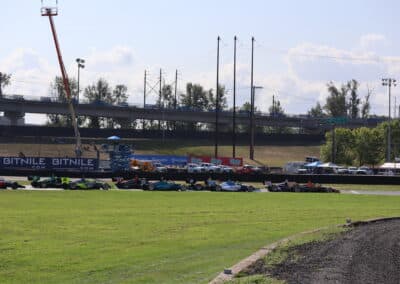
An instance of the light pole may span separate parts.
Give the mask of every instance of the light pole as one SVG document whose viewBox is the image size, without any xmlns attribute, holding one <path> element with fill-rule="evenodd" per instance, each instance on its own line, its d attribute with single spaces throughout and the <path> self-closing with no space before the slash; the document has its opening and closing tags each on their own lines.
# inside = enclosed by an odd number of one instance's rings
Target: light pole
<svg viewBox="0 0 400 284">
<path fill-rule="evenodd" d="M 255 136 L 255 123 L 254 119 L 255 115 L 254 116 L 255 108 L 255 93 L 256 89 L 263 89 L 263 87 L 259 86 L 252 86 L 251 97 L 251 101 L 250 120 L 250 134 L 251 138 L 250 145 L 250 157 L 248 157 L 252 160 L 254 160 L 254 154 Z"/>
<path fill-rule="evenodd" d="M 382 81 L 382 85 L 384 86 L 388 86 L 389 102 L 389 106 L 388 111 L 389 109 L 388 118 L 388 125 L 387 150 L 386 161 L 389 162 L 390 162 L 391 158 L 391 88 L 392 86 L 395 87 L 397 86 L 397 82 L 396 79 L 390 78 L 383 78 Z"/>
<path fill-rule="evenodd" d="M 220 43 L 221 39 L 219 35 L 217 38 L 217 61 L 216 80 L 216 93 L 215 120 L 215 138 L 214 157 L 218 159 L 218 143 L 219 129 L 218 125 L 219 121 L 219 95 L 220 97 L 219 90 L 219 69 L 220 49 Z"/>
<path fill-rule="evenodd" d="M 76 60 L 78 67 L 78 73 L 77 86 L 78 90 L 77 95 L 77 103 L 79 104 L 80 85 L 80 69 L 83 68 L 81 69 L 85 68 L 85 64 L 84 66 L 85 61 L 84 59 L 78 58 Z"/>
</svg>

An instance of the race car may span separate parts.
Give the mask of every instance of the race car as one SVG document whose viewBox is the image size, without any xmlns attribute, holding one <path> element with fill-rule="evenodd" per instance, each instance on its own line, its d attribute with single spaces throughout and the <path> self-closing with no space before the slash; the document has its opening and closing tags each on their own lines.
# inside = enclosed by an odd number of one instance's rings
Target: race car
<svg viewBox="0 0 400 284">
<path fill-rule="evenodd" d="M 266 188 L 271 192 L 289 192 L 316 193 L 340 193 L 340 190 L 335 189 L 330 187 L 325 187 L 320 184 L 315 184 L 311 182 L 309 182 L 305 184 L 299 184 L 295 182 L 290 182 L 286 181 L 281 183 L 275 184 L 273 184 L 269 182 L 266 183 Z"/>
<path fill-rule="evenodd" d="M 158 181 L 156 182 L 149 182 L 149 183 L 144 185 L 143 188 L 144 190 L 161 191 L 178 191 L 183 190 L 183 189 L 182 185 L 173 182 L 163 181 Z"/>
<path fill-rule="evenodd" d="M 111 186 L 106 183 L 95 179 L 87 179 L 83 178 L 78 180 L 70 182 L 68 185 L 67 189 L 76 190 L 97 190 L 95 189 L 109 190 Z"/>
<path fill-rule="evenodd" d="M 3 179 L 5 178 L 0 178 L 0 189 L 5 189 L 10 188 L 12 189 L 25 188 L 25 186 L 21 185 L 17 182 L 10 181 Z"/>
<path fill-rule="evenodd" d="M 198 191 L 205 190 L 212 191 L 216 191 L 217 184 L 218 183 L 210 178 L 204 181 L 204 183 L 197 183 L 195 179 L 191 178 L 190 178 L 186 180 L 187 185 L 186 188 L 188 190 Z"/>
<path fill-rule="evenodd" d="M 252 186 L 242 184 L 238 182 L 228 181 L 226 181 L 216 186 L 216 191 L 235 192 L 251 192 L 255 190 L 256 189 Z"/>
<path fill-rule="evenodd" d="M 122 189 L 143 189 L 143 187 L 147 184 L 148 184 L 147 180 L 143 178 L 144 179 L 135 178 L 126 180 L 122 178 L 118 180 L 117 180 L 115 184 L 117 188 Z"/>
<path fill-rule="evenodd" d="M 34 176 L 32 177 L 28 177 L 28 180 L 31 180 L 31 183 L 32 187 L 37 188 L 62 188 L 64 189 L 68 187 L 70 181 L 69 178 L 52 176 L 48 178 L 40 179 L 42 178 L 38 176 Z"/>
</svg>

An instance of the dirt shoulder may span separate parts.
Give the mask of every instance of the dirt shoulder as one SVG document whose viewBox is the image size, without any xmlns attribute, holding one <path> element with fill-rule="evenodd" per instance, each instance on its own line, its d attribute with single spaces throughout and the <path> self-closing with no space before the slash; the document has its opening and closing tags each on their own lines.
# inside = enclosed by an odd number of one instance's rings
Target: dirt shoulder
<svg viewBox="0 0 400 284">
<path fill-rule="evenodd" d="M 271 266 L 265 265 L 263 259 L 257 262 L 247 271 L 251 274 L 264 274 L 291 283 L 400 283 L 400 220 L 393 220 L 391 221 L 379 222 L 358 226 L 348 231 L 341 233 L 337 238 L 327 241 L 306 243 L 289 249 L 287 258 L 282 263 Z"/>
</svg>

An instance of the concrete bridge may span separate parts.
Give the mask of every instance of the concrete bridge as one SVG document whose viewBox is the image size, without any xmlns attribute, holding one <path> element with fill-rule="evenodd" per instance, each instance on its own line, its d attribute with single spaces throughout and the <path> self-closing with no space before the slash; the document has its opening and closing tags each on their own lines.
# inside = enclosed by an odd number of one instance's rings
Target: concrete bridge
<svg viewBox="0 0 400 284">
<path fill-rule="evenodd" d="M 197 122 L 215 124 L 215 111 L 202 111 L 180 110 L 161 108 L 146 108 L 134 106 L 122 106 L 103 104 L 86 103 L 75 105 L 75 109 L 78 116 L 92 116 L 112 118 L 119 118 L 131 120 L 139 120 L 137 119 L 151 120 L 189 122 Z M 19 118 L 23 118 L 25 113 L 70 115 L 67 103 L 32 100 L 27 100 L 20 96 L 17 98 L 0 98 L 0 111 L 3 112 L 5 117 L 9 118 L 11 125 L 15 125 Z M 326 130 L 332 127 L 333 122 L 326 119 L 314 118 L 310 118 L 306 116 L 288 116 L 284 115 L 278 116 L 273 116 L 261 113 L 255 113 L 255 125 L 260 126 L 283 127 L 294 127 L 308 129 L 313 129 Z M 363 126 L 373 127 L 383 120 L 366 120 L 358 119 L 356 120 L 348 120 L 338 123 L 344 127 L 355 128 Z M 232 112 L 225 111 L 221 111 L 219 115 L 219 123 L 222 125 L 231 125 L 233 116 Z M 236 121 L 238 125 L 249 125 L 250 119 L 248 112 L 237 112 Z"/>
</svg>

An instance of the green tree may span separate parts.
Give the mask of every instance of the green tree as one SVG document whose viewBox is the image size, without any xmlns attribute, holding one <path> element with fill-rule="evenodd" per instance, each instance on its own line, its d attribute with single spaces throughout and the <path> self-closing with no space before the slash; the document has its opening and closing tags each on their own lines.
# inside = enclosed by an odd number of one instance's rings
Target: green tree
<svg viewBox="0 0 400 284">
<path fill-rule="evenodd" d="M 227 104 L 226 91 L 224 86 L 219 85 L 219 110 L 222 111 L 227 109 Z M 208 102 L 208 110 L 215 110 L 216 108 L 216 94 L 214 94 L 214 90 L 212 89 L 211 89 L 207 92 Z"/>
<path fill-rule="evenodd" d="M 366 164 L 374 166 L 378 164 L 382 159 L 383 147 L 382 140 L 383 142 L 382 132 L 377 128 L 372 129 L 364 127 L 353 130 L 355 140 L 354 147 L 354 152 L 359 166 Z"/>
<path fill-rule="evenodd" d="M 347 85 L 342 85 L 340 89 L 339 89 L 335 86 L 333 82 L 331 82 L 327 84 L 329 95 L 327 98 L 324 108 L 329 116 L 334 117 L 343 117 L 347 116 L 347 109 L 346 98 L 348 91 Z"/>
<path fill-rule="evenodd" d="M 116 101 L 113 97 L 111 89 L 108 82 L 104 79 L 101 78 L 95 83 L 85 88 L 84 97 L 89 101 L 87 102 L 92 103 L 102 104 L 104 103 L 108 104 L 112 104 Z M 97 128 L 111 126 L 111 128 L 114 121 L 103 118 L 92 116 L 88 116 L 88 126 L 91 128 Z"/>
<path fill-rule="evenodd" d="M 321 105 L 318 101 L 316 105 L 316 106 L 312 108 L 308 111 L 308 115 L 311 117 L 317 118 L 324 117 L 325 115 L 325 114 Z"/>
<path fill-rule="evenodd" d="M 333 131 L 335 131 L 335 143 L 336 149 L 335 162 L 339 164 L 352 165 L 355 159 L 355 155 L 353 149 L 354 144 L 355 142 L 355 138 L 353 133 L 350 129 L 344 128 L 337 128 Z M 331 132 L 326 132 L 326 144 L 321 147 L 321 157 L 323 161 L 327 162 L 332 161 L 332 153 L 333 141 Z"/>
<path fill-rule="evenodd" d="M 361 101 L 358 95 L 358 89 L 359 83 L 355 80 L 353 79 L 347 83 L 347 91 L 350 95 L 348 107 L 349 117 L 353 119 L 355 119 L 359 117 L 360 110 L 359 106 L 361 102 Z"/>
<path fill-rule="evenodd" d="M 361 112 L 361 118 L 365 119 L 369 117 L 370 112 L 370 108 L 371 108 L 369 100 L 372 93 L 372 90 L 368 89 L 367 95 L 365 97 L 363 103 L 362 101 Z"/>
<path fill-rule="evenodd" d="M 50 85 L 50 96 L 55 100 L 59 102 L 67 103 L 67 98 L 63 81 L 62 77 L 56 76 L 53 81 Z M 47 117 L 47 124 L 52 126 L 65 127 L 72 127 L 72 120 L 70 115 L 49 114 Z M 69 84 L 71 92 L 72 100 L 74 100 L 77 96 L 77 81 L 73 78 L 69 78 Z M 78 117 L 77 120 L 78 126 L 82 126 L 85 122 L 85 117 Z"/>
<path fill-rule="evenodd" d="M 3 88 L 9 85 L 10 83 L 11 78 L 11 74 L 8 74 L 0 72 L 0 97 L 4 96 L 3 95 Z"/>
<path fill-rule="evenodd" d="M 268 112 L 269 110 L 269 114 L 273 116 L 280 116 L 284 115 L 284 110 L 279 100 L 274 100 L 273 103 L 274 104 L 270 106 Z"/>
<path fill-rule="evenodd" d="M 114 87 L 112 94 L 114 103 L 118 105 L 123 105 L 127 104 L 128 96 L 127 92 L 128 90 L 127 86 L 123 84 L 119 84 Z M 132 128 L 136 128 L 137 124 L 137 122 L 136 121 L 132 121 L 128 118 L 107 118 L 107 124 L 109 127 L 111 126 L 115 128 L 125 128 L 123 129 Z"/>
</svg>

